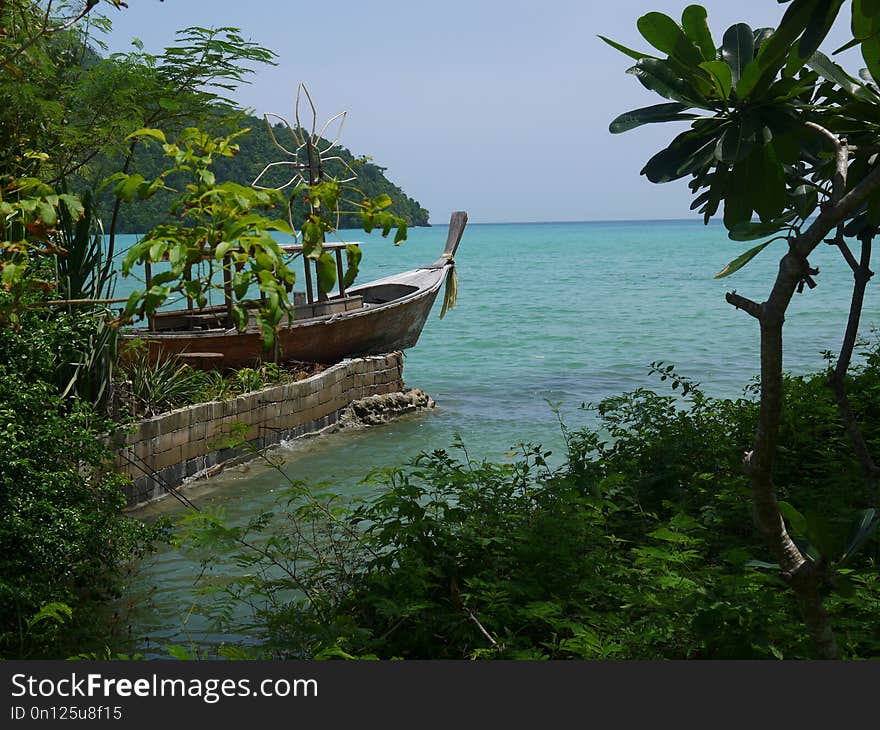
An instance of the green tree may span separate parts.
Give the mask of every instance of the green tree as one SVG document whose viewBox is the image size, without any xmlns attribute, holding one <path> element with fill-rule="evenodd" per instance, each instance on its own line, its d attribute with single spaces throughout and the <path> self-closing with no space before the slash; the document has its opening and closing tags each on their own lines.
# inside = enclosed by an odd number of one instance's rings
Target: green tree
<svg viewBox="0 0 880 730">
<path fill-rule="evenodd" d="M 690 127 L 648 161 L 641 173 L 656 184 L 690 176 L 693 204 L 708 222 L 724 203 L 723 222 L 733 241 L 763 241 L 730 263 L 718 276 L 729 276 L 777 240 L 785 242 L 778 272 L 765 302 L 754 302 L 732 291 L 726 297 L 729 303 L 755 318 L 760 328 L 760 411 L 753 441 L 745 457 L 757 526 L 777 561 L 781 575 L 798 597 L 808 631 L 823 658 L 837 657 L 839 649 L 822 597 L 846 551 L 830 538 L 823 504 L 810 504 L 807 518 L 778 500 L 775 478 L 783 407 L 783 322 L 793 294 L 815 286 L 818 270 L 809 263 L 822 241 L 835 245 L 852 269 L 854 281 L 850 314 L 841 350 L 829 381 L 867 480 L 876 486 L 878 472 L 859 429 L 844 386 L 856 336 L 870 264 L 871 244 L 880 223 L 880 169 L 875 160 L 880 119 L 880 4 L 863 0 L 851 2 L 853 40 L 844 47 L 860 46 L 867 67 L 855 78 L 818 50 L 845 3 L 841 0 L 792 0 L 777 27 L 754 30 L 742 22 L 726 29 L 719 47 L 708 29 L 706 10 L 697 4 L 686 7 L 680 21 L 652 11 L 637 20 L 640 33 L 660 54 L 644 53 L 604 40 L 636 61 L 627 72 L 667 101 L 620 115 L 610 125 L 615 134 L 647 123 L 687 121 Z M 849 245 L 855 240 L 862 247 L 857 259 Z M 798 531 L 810 544 L 792 539 Z M 874 519 L 864 529 L 877 527 Z"/>
<path fill-rule="evenodd" d="M 98 5 L 93 0 L 72 6 L 80 9 L 68 18 L 56 18 L 59 8 L 51 2 L 39 3 L 32 0 L 14 0 L 0 6 L 0 26 L 7 30 L 0 36 L 0 60 L 5 72 L 0 79 L 0 143 L 5 151 L 0 158 L 0 240 L 2 284 L 10 291 L 22 292 L 23 278 L 34 256 L 60 254 L 54 243 L 57 221 L 64 212 L 78 218 L 82 212 L 73 198 L 64 196 L 68 183 L 80 192 L 118 171 L 137 172 L 132 163 L 140 139 L 129 136 L 138 128 L 162 126 L 173 134 L 192 124 L 213 127 L 235 124 L 241 110 L 227 97 L 252 71 L 252 64 L 271 63 L 275 54 L 243 38 L 235 28 L 188 28 L 178 32 L 176 44 L 157 54 L 147 54 L 139 44 L 129 53 L 100 57 L 100 32 L 109 28 L 109 21 L 89 12 Z M 122 199 L 116 198 L 104 225 L 110 239 L 105 264 L 112 266 L 117 222 Z M 14 320 L 15 296 L 5 313 Z M 106 0 L 110 6 L 125 6 L 116 0 Z"/>
</svg>

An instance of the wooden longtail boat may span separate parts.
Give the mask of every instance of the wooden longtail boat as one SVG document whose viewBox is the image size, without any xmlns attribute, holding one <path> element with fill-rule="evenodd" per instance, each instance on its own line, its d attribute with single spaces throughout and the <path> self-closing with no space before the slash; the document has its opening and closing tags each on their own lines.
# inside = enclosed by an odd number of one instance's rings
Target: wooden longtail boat
<svg viewBox="0 0 880 730">
<path fill-rule="evenodd" d="M 306 294 L 296 304 L 293 318 L 280 327 L 275 351 L 264 351 L 262 337 L 255 325 L 242 332 L 229 325 L 229 302 L 219 307 L 178 310 L 156 313 L 145 328 L 136 328 L 123 335 L 128 339 L 139 339 L 147 341 L 151 357 L 178 355 L 195 366 L 234 368 L 252 366 L 262 361 L 289 360 L 317 363 L 333 363 L 348 357 L 387 353 L 412 347 L 416 344 L 439 291 L 453 272 L 455 255 L 467 221 L 466 212 L 452 213 L 446 245 L 441 258 L 431 265 L 390 276 L 348 289 L 342 288 L 337 296 L 316 301 L 311 290 L 311 273 L 306 260 Z M 336 253 L 341 277 L 341 252 L 345 244 L 325 244 L 324 249 Z M 300 252 L 302 247 L 286 246 L 284 250 L 290 253 Z"/>
</svg>

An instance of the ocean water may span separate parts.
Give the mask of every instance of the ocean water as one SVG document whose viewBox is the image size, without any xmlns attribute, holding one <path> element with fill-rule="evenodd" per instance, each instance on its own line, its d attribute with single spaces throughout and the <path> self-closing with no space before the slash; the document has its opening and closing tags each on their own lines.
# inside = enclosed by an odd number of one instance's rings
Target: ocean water
<svg viewBox="0 0 880 730">
<path fill-rule="evenodd" d="M 380 427 L 313 438 L 277 449 L 291 478 L 332 484 L 335 489 L 353 495 L 364 493 L 359 481 L 372 468 L 399 465 L 423 451 L 449 447 L 460 436 L 471 457 L 501 460 L 521 442 L 541 443 L 560 457 L 562 441 L 556 410 L 570 427 L 593 424 L 593 414 L 579 405 L 639 387 L 668 388 L 648 371 L 653 360 L 675 363 L 679 372 L 699 382 L 708 395 L 737 398 L 758 371 L 758 330 L 755 320 L 727 304 L 723 294 L 732 289 L 761 302 L 769 292 L 785 242 L 775 242 L 740 272 L 719 281 L 712 276 L 750 245 L 729 241 L 722 227 L 694 221 L 469 224 L 456 257 L 459 281 L 458 306 L 439 319 L 441 295 L 416 347 L 406 352 L 404 377 L 408 386 L 424 388 L 437 402 L 436 408 Z M 135 607 L 129 618 L 135 640 L 160 656 L 162 644 L 201 640 L 247 640 L 246 636 L 219 637 L 189 608 L 202 600 L 193 584 L 201 569 L 196 557 L 168 548 L 142 562 L 124 602 Z M 839 348 L 848 311 L 851 274 L 835 248 L 822 245 L 810 263 L 820 269 L 817 288 L 795 296 L 785 326 L 785 368 L 803 374 L 823 368 L 822 352 Z M 272 507 L 280 486 L 278 474 L 258 464 L 229 471 L 189 489 L 187 495 L 202 507 L 221 507 L 230 521 L 239 522 Z M 414 229 L 400 248 L 374 235 L 367 241 L 359 283 L 434 261 L 444 247 L 446 226 Z M 863 317 L 864 336 L 880 318 L 878 299 L 870 287 Z M 144 516 L 184 509 L 170 497 L 143 512 Z M 124 294 L 133 284 L 122 279 L 118 291 Z M 362 233 L 351 232 L 351 240 L 364 240 Z"/>
</svg>

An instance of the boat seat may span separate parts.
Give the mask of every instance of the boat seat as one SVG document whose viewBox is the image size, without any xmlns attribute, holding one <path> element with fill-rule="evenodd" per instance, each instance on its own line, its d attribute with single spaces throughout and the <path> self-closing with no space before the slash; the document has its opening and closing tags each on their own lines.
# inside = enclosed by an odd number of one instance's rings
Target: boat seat
<svg viewBox="0 0 880 730">
<path fill-rule="evenodd" d="M 201 370 L 206 370 L 219 369 L 222 365 L 224 357 L 224 353 L 214 352 L 183 352 L 178 355 L 180 360 L 194 369 Z"/>
</svg>

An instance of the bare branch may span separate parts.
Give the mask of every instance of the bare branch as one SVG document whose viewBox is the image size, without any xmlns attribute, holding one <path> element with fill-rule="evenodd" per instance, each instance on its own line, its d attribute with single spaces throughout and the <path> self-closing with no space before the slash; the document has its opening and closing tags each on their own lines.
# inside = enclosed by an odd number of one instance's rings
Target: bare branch
<svg viewBox="0 0 880 730">
<path fill-rule="evenodd" d="M 744 311 L 757 319 L 761 319 L 762 310 L 762 306 L 756 302 L 740 295 L 733 291 L 726 294 L 726 301 L 735 307 Z"/>
<path fill-rule="evenodd" d="M 469 617 L 476 625 L 480 631 L 491 643 L 495 648 L 499 648 L 496 640 L 492 636 L 484 627 L 475 615 L 464 605 L 463 609 Z"/>
</svg>

